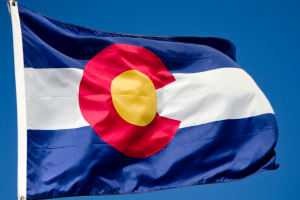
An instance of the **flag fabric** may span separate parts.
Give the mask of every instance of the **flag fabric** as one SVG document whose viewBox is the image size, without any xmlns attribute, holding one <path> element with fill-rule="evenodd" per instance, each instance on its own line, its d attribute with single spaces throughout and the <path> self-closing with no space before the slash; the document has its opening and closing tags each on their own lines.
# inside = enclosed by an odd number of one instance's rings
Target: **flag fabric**
<svg viewBox="0 0 300 200">
<path fill-rule="evenodd" d="M 21 6 L 12 8 L 12 18 L 20 21 L 22 52 L 24 81 L 26 108 L 26 141 L 19 142 L 19 153 L 24 156 L 19 161 L 19 176 L 25 177 L 19 185 L 19 194 L 28 199 L 40 199 L 81 195 L 123 194 L 155 191 L 192 185 L 236 181 L 260 172 L 277 168 L 274 149 L 278 138 L 276 121 L 273 110 L 268 100 L 250 76 L 235 63 L 235 46 L 227 40 L 212 38 L 164 37 L 120 34 L 95 30 L 65 23 L 29 10 Z M 25 167 L 25 175 L 21 171 Z"/>
</svg>

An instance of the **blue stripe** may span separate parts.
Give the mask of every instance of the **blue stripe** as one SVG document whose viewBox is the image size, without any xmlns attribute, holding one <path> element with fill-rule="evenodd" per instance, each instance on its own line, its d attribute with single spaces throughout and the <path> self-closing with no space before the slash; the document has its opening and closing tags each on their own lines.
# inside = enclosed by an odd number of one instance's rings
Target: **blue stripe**
<svg viewBox="0 0 300 200">
<path fill-rule="evenodd" d="M 154 53 L 161 58 L 168 70 L 172 73 L 189 73 L 200 72 L 219 68 L 230 67 L 240 68 L 234 61 L 235 57 L 235 48 L 230 42 L 221 39 L 205 38 L 180 38 L 144 36 L 138 36 L 104 32 L 80 27 L 60 22 L 33 12 L 23 7 L 19 7 L 20 16 L 23 40 L 24 62 L 26 68 L 75 68 L 84 69 L 87 62 L 103 49 L 115 43 L 134 45 L 146 48 Z"/>
<path fill-rule="evenodd" d="M 28 148 L 27 193 L 28 198 L 47 198 L 63 196 L 99 194 L 114 194 L 146 192 L 190 185 L 232 181 L 241 179 L 262 171 L 276 168 L 274 148 L 278 138 L 276 121 L 273 114 L 266 114 L 258 116 L 242 119 L 220 121 L 196 126 L 179 129 L 173 139 L 163 150 L 148 158 L 138 159 L 127 157 L 103 141 L 89 126 L 76 129 L 64 130 L 28 130 Z"/>
</svg>

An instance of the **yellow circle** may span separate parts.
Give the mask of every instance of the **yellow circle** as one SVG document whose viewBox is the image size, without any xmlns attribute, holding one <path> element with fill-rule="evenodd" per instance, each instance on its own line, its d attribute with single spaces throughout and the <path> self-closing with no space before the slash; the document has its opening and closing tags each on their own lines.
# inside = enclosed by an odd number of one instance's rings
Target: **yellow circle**
<svg viewBox="0 0 300 200">
<path fill-rule="evenodd" d="M 138 71 L 134 70 L 130 70 L 121 74 L 115 78 L 112 82 L 111 87 L 111 91 L 112 99 L 114 106 L 118 113 L 123 119 L 129 123 L 140 126 L 145 126 L 149 124 L 154 118 L 156 114 L 157 110 L 157 96 L 155 88 L 151 80 L 145 75 Z"/>
</svg>

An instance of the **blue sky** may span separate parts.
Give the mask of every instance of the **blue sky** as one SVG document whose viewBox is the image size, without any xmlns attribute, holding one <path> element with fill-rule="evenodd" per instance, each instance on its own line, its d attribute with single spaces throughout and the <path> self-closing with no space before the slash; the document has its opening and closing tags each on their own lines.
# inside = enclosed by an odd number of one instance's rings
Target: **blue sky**
<svg viewBox="0 0 300 200">
<path fill-rule="evenodd" d="M 107 31 L 133 34 L 171 36 L 218 37 L 231 40 L 237 47 L 237 63 L 251 75 L 270 101 L 275 111 L 279 129 L 279 139 L 276 147 L 277 161 L 280 165 L 279 170 L 265 172 L 237 182 L 196 186 L 150 193 L 131 195 L 80 197 L 65 198 L 71 200 L 90 200 L 99 198 L 103 200 L 150 199 L 204 199 L 209 200 L 222 199 L 239 200 L 262 199 L 267 200 L 300 199 L 299 185 L 300 173 L 300 119 L 299 115 L 300 109 L 300 66 L 299 62 L 300 32 L 300 1 L 292 0 L 281 1 L 277 0 L 270 1 L 262 0 L 245 1 L 231 0 L 224 1 L 220 0 L 200 1 L 193 0 L 177 1 L 162 0 L 142 1 L 131 0 L 123 1 L 86 1 L 74 0 L 70 1 L 46 0 L 42 1 L 20 0 L 20 4 L 32 10 L 62 21 L 87 27 Z M 0 23 L 1 27 L 0 48 L 1 69 L 0 78 L 0 105 L 0 198 L 5 200 L 16 199 L 17 195 L 17 127 L 16 102 L 11 23 L 5 1 L 3 0 L 0 6 Z"/>
</svg>

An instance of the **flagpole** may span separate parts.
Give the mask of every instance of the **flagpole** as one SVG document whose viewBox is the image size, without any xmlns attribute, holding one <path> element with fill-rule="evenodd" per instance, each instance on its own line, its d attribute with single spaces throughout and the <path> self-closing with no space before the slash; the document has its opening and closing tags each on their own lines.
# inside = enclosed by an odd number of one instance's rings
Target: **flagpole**
<svg viewBox="0 0 300 200">
<path fill-rule="evenodd" d="M 16 95 L 17 103 L 17 114 L 18 136 L 18 200 L 26 200 L 27 180 L 27 133 L 26 110 L 25 84 L 24 71 L 24 67 L 23 48 L 22 37 L 18 7 L 18 3 L 15 0 L 11 1 L 5 0 L 8 4 L 9 10 L 11 16 L 13 33 L 14 62 L 15 68 Z"/>
</svg>

